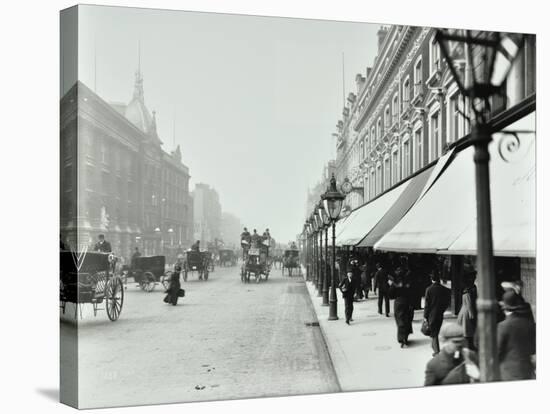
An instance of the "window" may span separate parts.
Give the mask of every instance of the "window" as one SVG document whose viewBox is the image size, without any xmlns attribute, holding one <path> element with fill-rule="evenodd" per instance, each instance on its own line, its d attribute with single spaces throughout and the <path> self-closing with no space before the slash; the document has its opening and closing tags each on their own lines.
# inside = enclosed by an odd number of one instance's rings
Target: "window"
<svg viewBox="0 0 550 414">
<path fill-rule="evenodd" d="M 397 122 L 398 110 L 398 93 L 395 93 L 392 100 L 392 123 L 393 123 Z"/>
<path fill-rule="evenodd" d="M 437 159 L 441 153 L 440 129 L 439 126 L 439 111 L 437 111 L 432 115 L 430 117 L 430 161 Z"/>
<path fill-rule="evenodd" d="M 384 112 L 384 122 L 385 128 L 386 130 L 390 128 L 391 124 L 390 113 L 390 109 L 389 105 L 387 105 Z"/>
<path fill-rule="evenodd" d="M 368 201 L 370 198 L 370 189 L 369 184 L 370 186 L 368 174 L 366 175 L 364 179 L 364 192 L 365 198 L 364 196 L 365 201 Z"/>
<path fill-rule="evenodd" d="M 431 41 L 430 48 L 430 74 L 434 73 L 440 69 L 440 49 L 439 45 L 434 37 Z"/>
<path fill-rule="evenodd" d="M 371 169 L 370 178 L 370 195 L 372 199 L 375 196 L 376 192 L 376 186 L 375 188 L 376 183 L 375 170 L 373 169 Z"/>
<path fill-rule="evenodd" d="M 384 160 L 384 190 L 388 189 L 391 185 L 391 178 L 390 159 L 388 155 Z"/>
<path fill-rule="evenodd" d="M 464 127 L 463 123 L 465 122 L 460 112 L 460 106 L 461 95 L 457 93 L 449 99 L 448 106 L 448 137 L 447 141 L 451 143 L 459 139 L 464 133 Z"/>
<path fill-rule="evenodd" d="M 360 141 L 360 159 L 363 160 L 364 158 L 364 145 L 363 141 Z"/>
<path fill-rule="evenodd" d="M 362 157 L 366 158 L 368 154 L 369 149 L 368 144 L 368 140 L 369 138 L 367 134 L 364 139 L 364 156 Z"/>
<path fill-rule="evenodd" d="M 423 82 L 422 75 L 422 60 L 420 57 L 415 64 L 414 73 L 414 95 L 415 97 L 422 93 Z"/>
<path fill-rule="evenodd" d="M 410 81 L 408 77 L 404 80 L 403 87 L 402 95 L 403 103 L 403 109 L 405 110 L 408 108 L 410 99 Z"/>
<path fill-rule="evenodd" d="M 381 166 L 379 163 L 376 167 L 376 195 L 380 194 L 382 187 L 382 171 Z"/>
<path fill-rule="evenodd" d="M 420 169 L 423 165 L 423 137 L 422 128 L 418 128 L 418 129 L 414 131 L 414 170 L 416 171 Z"/>
<path fill-rule="evenodd" d="M 397 148 L 395 148 L 392 153 L 392 162 L 391 166 L 392 170 L 391 179 L 391 183 L 392 185 L 396 184 L 399 180 L 399 153 Z"/>
<path fill-rule="evenodd" d="M 410 169 L 410 145 L 409 140 L 410 139 L 406 138 L 403 143 L 403 149 L 402 153 L 403 161 L 402 159 L 403 172 L 403 176 L 405 177 L 409 176 L 411 172 Z"/>
<path fill-rule="evenodd" d="M 382 121 L 380 116 L 377 121 L 376 128 L 376 136 L 377 142 L 381 139 L 383 134 L 382 127 Z"/>
<path fill-rule="evenodd" d="M 376 133 L 375 128 L 373 125 L 371 128 L 371 148 L 375 146 L 376 144 Z"/>
</svg>

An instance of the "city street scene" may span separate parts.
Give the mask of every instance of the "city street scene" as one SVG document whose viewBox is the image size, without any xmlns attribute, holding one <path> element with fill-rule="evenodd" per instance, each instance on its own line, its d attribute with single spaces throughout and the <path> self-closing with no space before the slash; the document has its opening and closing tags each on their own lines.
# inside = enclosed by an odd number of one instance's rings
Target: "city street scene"
<svg viewBox="0 0 550 414">
<path fill-rule="evenodd" d="M 98 6 L 76 6 L 61 12 L 60 191 L 60 401 L 77 408 L 92 408 L 282 396 L 536 379 L 536 36 L 529 34 Z M 78 56 L 71 59 L 66 52 L 78 34 Z M 76 79 L 66 75 L 78 66 Z"/>
</svg>

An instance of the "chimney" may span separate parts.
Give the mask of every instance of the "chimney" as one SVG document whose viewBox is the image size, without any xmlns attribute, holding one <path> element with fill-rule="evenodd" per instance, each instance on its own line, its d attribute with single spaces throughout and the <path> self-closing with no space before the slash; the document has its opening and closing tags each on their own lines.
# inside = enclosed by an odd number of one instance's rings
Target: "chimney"
<svg viewBox="0 0 550 414">
<path fill-rule="evenodd" d="M 366 72 L 366 79 L 369 79 L 372 72 L 372 67 L 367 67 Z"/>
<path fill-rule="evenodd" d="M 366 78 L 361 75 L 361 74 L 357 74 L 355 79 L 356 83 L 356 91 L 358 95 L 359 95 L 362 88 L 365 83 Z"/>
<path fill-rule="evenodd" d="M 384 26 L 381 26 L 377 33 L 378 39 L 378 54 L 380 55 L 381 48 L 384 41 L 386 37 L 388 32 L 388 28 Z"/>
</svg>

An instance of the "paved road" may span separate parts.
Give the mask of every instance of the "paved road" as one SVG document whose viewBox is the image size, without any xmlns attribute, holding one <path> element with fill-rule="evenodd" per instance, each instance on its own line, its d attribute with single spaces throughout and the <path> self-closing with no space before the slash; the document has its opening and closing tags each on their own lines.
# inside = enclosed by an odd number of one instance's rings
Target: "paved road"
<svg viewBox="0 0 550 414">
<path fill-rule="evenodd" d="M 274 270 L 267 282 L 244 284 L 240 282 L 237 267 L 216 269 L 207 282 L 201 281 L 194 274 L 184 286 L 187 296 L 175 307 L 162 303 L 163 294 L 159 284 L 154 292 L 144 293 L 129 283 L 121 317 L 116 323 L 109 322 L 103 310 L 95 319 L 88 308 L 78 327 L 79 341 L 79 367 L 80 406 L 84 408 L 93 407 L 147 404 L 334 392 L 340 390 L 319 327 L 308 327 L 305 323 L 317 321 L 302 278 L 281 277 L 280 270 Z M 62 323 L 62 340 L 75 330 L 71 325 Z"/>
</svg>

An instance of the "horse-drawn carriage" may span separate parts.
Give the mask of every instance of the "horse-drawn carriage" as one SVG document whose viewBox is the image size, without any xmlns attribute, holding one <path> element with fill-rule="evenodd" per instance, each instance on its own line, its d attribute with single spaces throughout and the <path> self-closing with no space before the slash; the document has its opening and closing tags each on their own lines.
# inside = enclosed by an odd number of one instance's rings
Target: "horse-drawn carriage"
<svg viewBox="0 0 550 414">
<path fill-rule="evenodd" d="M 116 257 L 112 254 L 85 251 L 81 252 L 60 251 L 60 307 L 65 314 L 67 303 L 73 303 L 75 307 L 75 320 L 79 311 L 82 318 L 82 310 L 81 305 L 87 303 L 92 304 L 95 317 L 101 304 L 105 302 L 105 308 L 108 318 L 112 321 L 116 321 L 119 317 L 122 309 L 124 297 L 124 290 L 121 278 L 115 273 Z"/>
<path fill-rule="evenodd" d="M 234 251 L 230 249 L 220 249 L 219 252 L 219 257 L 218 261 L 219 265 L 224 267 L 229 266 L 235 266 L 237 263 L 237 257 Z"/>
<path fill-rule="evenodd" d="M 262 275 L 264 276 L 266 281 L 268 279 L 270 270 L 270 263 L 268 255 L 268 249 L 265 247 L 255 247 L 247 249 L 241 269 L 241 281 L 249 284 L 251 275 L 253 274 L 257 283 L 259 283 Z"/>
<path fill-rule="evenodd" d="M 282 258 L 282 275 L 284 275 L 286 267 L 289 276 L 293 276 L 293 272 L 298 272 L 294 274 L 301 274 L 301 269 L 299 255 L 299 250 L 295 249 L 288 249 L 284 251 Z"/>
<path fill-rule="evenodd" d="M 190 250 L 185 252 L 185 259 L 184 257 L 182 272 L 184 281 L 187 281 L 189 271 L 190 272 L 198 271 L 199 280 L 208 280 L 211 257 L 211 253 L 207 251 L 202 251 Z"/>
<path fill-rule="evenodd" d="M 122 269 L 123 278 L 132 277 L 141 289 L 147 292 L 150 292 L 154 290 L 157 283 L 161 283 L 166 288 L 168 287 L 171 275 L 171 271 L 165 272 L 165 267 L 166 261 L 165 256 L 141 256 L 133 259 L 130 267 L 124 266 Z"/>
</svg>

